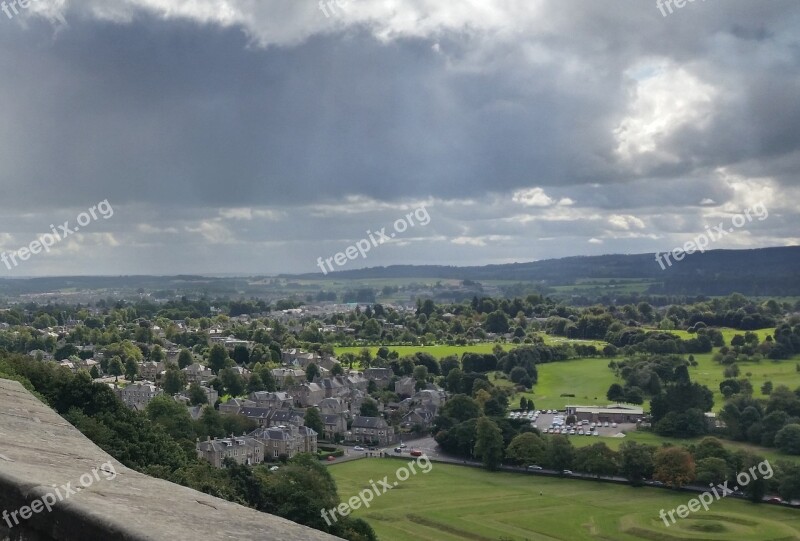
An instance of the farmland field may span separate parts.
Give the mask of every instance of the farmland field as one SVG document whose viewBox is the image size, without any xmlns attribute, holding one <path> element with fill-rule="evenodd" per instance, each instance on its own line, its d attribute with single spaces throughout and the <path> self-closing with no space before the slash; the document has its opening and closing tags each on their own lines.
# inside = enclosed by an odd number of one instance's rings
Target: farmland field
<svg viewBox="0 0 800 541">
<path fill-rule="evenodd" d="M 659 517 L 659 510 L 669 511 L 688 502 L 690 494 L 652 488 L 636 488 L 612 484 L 505 473 L 491 473 L 478 469 L 435 463 L 429 473 L 418 473 L 372 501 L 369 509 L 359 508 L 352 516 L 368 520 L 382 541 L 449 541 L 544 540 L 553 541 L 610 540 L 629 541 L 645 539 L 670 541 L 763 540 L 800 540 L 800 511 L 767 505 L 760 506 L 737 500 L 719 500 L 707 511 L 700 511 L 667 527 Z M 388 459 L 365 459 L 333 466 L 330 470 L 336 481 L 343 502 L 370 486 L 369 481 L 388 476 L 390 483 L 403 461 Z"/>
</svg>

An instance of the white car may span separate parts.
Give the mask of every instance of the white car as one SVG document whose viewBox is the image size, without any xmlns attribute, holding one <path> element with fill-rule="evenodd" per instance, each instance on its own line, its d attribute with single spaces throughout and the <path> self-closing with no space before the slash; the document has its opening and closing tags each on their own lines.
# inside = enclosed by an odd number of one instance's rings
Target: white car
<svg viewBox="0 0 800 541">
<path fill-rule="evenodd" d="M 611 425 L 612 428 L 617 428 L 617 423 L 615 422 L 614 421 Z"/>
<path fill-rule="evenodd" d="M 609 427 L 609 422 L 605 421 L 607 422 L 604 422 L 603 426 L 605 427 Z"/>
<path fill-rule="evenodd" d="M 359 446 L 356 446 L 352 449 L 355 451 L 364 451 L 365 449 L 363 447 Z"/>
</svg>

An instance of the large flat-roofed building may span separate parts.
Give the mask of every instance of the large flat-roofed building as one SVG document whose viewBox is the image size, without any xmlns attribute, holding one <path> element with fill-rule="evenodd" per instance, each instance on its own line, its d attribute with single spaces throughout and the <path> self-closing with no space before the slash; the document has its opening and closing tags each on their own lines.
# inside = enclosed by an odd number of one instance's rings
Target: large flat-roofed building
<svg viewBox="0 0 800 541">
<path fill-rule="evenodd" d="M 578 421 L 586 420 L 592 422 L 635 423 L 643 418 L 644 412 L 642 406 L 627 404 L 612 404 L 605 407 L 593 406 L 566 405 L 566 415 L 575 415 Z"/>
</svg>

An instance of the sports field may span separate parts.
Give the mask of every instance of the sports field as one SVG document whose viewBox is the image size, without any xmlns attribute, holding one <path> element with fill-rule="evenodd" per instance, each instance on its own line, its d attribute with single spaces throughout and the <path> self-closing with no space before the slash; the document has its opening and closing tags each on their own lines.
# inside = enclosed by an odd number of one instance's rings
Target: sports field
<svg viewBox="0 0 800 541">
<path fill-rule="evenodd" d="M 514 540 L 549 541 L 612 540 L 617 541 L 650 540 L 677 541 L 681 540 L 730 541 L 800 540 L 800 511 L 730 499 L 714 502 L 708 511 L 700 511 L 667 527 L 659 517 L 659 510 L 669 511 L 687 503 L 692 494 L 653 488 L 634 488 L 622 485 L 504 473 L 490 473 L 479 469 L 435 463 L 427 475 L 420 472 L 373 500 L 369 509 L 360 508 L 352 515 L 368 520 L 382 541 L 452 541 L 459 540 L 482 541 Z M 387 476 L 390 483 L 395 479 L 395 471 L 406 462 L 394 459 L 364 459 L 332 466 L 330 470 L 337 482 L 341 498 L 344 502 L 370 486 L 370 482 Z"/>
</svg>

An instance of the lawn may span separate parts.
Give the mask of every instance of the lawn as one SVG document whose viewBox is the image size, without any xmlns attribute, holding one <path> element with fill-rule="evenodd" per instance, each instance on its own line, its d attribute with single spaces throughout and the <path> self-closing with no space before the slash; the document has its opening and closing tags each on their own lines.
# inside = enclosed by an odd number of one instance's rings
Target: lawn
<svg viewBox="0 0 800 541">
<path fill-rule="evenodd" d="M 456 355 L 460 358 L 463 353 L 468 352 L 483 354 L 492 353 L 494 348 L 499 345 L 506 351 L 519 346 L 518 344 L 506 343 L 498 343 L 489 342 L 462 346 L 439 345 L 425 346 L 385 346 L 391 351 L 396 351 L 401 357 L 413 355 L 418 352 L 422 352 L 427 353 L 438 359 L 451 355 Z M 335 353 L 338 357 L 344 353 L 352 353 L 358 355 L 365 347 L 335 347 Z M 369 349 L 374 357 L 380 347 L 369 347 Z"/>
<path fill-rule="evenodd" d="M 382 541 L 433 541 L 562 540 L 566 541 L 601 540 L 631 541 L 645 539 L 671 541 L 688 540 L 800 540 L 800 513 L 794 510 L 733 500 L 721 500 L 713 503 L 709 511 L 700 511 L 667 527 L 659 517 L 659 510 L 669 511 L 688 502 L 690 494 L 652 488 L 636 488 L 612 484 L 505 473 L 491 473 L 477 469 L 436 463 L 427 474 L 420 472 L 373 500 L 370 507 L 355 510 L 352 516 L 367 519 Z M 365 459 L 333 466 L 329 469 L 337 482 L 340 496 L 344 502 L 370 486 L 370 480 L 387 479 L 392 483 L 397 470 L 405 461 L 389 459 Z"/>
</svg>

